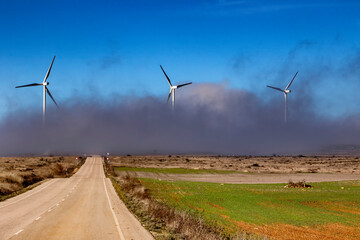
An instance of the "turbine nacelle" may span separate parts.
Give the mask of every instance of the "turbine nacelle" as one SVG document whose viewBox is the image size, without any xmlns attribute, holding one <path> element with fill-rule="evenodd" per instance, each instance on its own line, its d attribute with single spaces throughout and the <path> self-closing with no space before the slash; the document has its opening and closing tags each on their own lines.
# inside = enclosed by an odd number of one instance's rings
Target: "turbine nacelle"
<svg viewBox="0 0 360 240">
<path fill-rule="evenodd" d="M 46 95 L 50 95 L 49 96 L 53 101 L 57 107 L 59 107 L 58 106 L 55 100 L 49 90 L 47 86 L 49 85 L 49 81 L 48 83 L 47 80 L 50 74 L 51 69 L 55 59 L 55 55 L 48 70 L 42 83 L 34 83 L 25 85 L 17 86 L 15 87 L 18 88 L 28 87 L 37 86 L 43 86 L 43 123 L 45 123 L 46 107 Z"/>
<path fill-rule="evenodd" d="M 164 70 L 160 64 L 160 67 L 164 74 L 170 86 L 170 90 L 167 100 L 168 102 L 169 100 L 172 95 L 172 107 L 174 111 L 175 99 L 175 89 L 177 89 L 183 87 L 187 85 L 192 84 L 192 82 L 190 82 L 183 84 L 176 85 L 172 85 L 170 78 L 169 78 Z"/>
<path fill-rule="evenodd" d="M 268 88 L 272 88 L 273 89 L 284 93 L 285 101 L 285 122 L 287 122 L 287 94 L 291 92 L 291 90 L 289 89 L 295 78 L 297 76 L 298 72 L 296 72 L 296 73 L 292 79 L 289 83 L 285 88 L 286 89 L 282 89 L 280 88 L 267 85 Z"/>
</svg>

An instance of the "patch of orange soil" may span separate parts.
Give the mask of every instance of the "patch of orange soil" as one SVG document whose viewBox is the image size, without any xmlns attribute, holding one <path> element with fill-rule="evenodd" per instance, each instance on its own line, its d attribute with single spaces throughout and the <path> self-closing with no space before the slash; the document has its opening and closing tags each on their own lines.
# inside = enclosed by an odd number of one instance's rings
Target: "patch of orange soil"
<svg viewBox="0 0 360 240">
<path fill-rule="evenodd" d="M 180 203 L 180 200 L 178 199 L 179 198 L 174 195 L 170 193 L 168 194 L 176 203 Z"/>
<path fill-rule="evenodd" d="M 260 225 L 250 224 L 242 221 L 238 221 L 232 220 L 226 215 L 221 215 L 222 217 L 236 225 L 240 231 L 245 231 L 245 232 L 261 236 L 266 236 L 271 239 L 290 240 L 298 240 L 302 239 L 307 240 L 356 240 L 360 239 L 360 227 L 354 227 L 348 226 L 341 224 L 336 223 L 332 224 L 327 224 L 316 227 L 312 227 L 304 226 L 300 227 L 287 224 L 280 223 L 267 225 Z"/>
<path fill-rule="evenodd" d="M 222 210 L 226 209 L 220 206 L 210 202 L 209 205 L 211 205 L 211 206 L 221 210 Z"/>
<path fill-rule="evenodd" d="M 349 213 L 353 214 L 360 215 L 360 211 L 359 206 L 357 202 L 339 201 L 323 201 L 319 202 L 315 201 L 317 202 L 301 202 L 301 204 L 308 206 L 320 208 L 328 210 L 336 211 L 340 212 Z"/>
</svg>

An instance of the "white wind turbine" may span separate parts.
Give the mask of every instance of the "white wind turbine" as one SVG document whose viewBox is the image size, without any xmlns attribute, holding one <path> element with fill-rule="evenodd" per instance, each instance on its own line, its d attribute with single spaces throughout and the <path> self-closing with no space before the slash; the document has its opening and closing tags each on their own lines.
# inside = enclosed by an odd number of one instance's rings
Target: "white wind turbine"
<svg viewBox="0 0 360 240">
<path fill-rule="evenodd" d="M 277 90 L 284 93 L 285 101 L 285 122 L 287 122 L 287 94 L 291 92 L 291 90 L 289 88 L 294 80 L 298 73 L 297 71 L 296 73 L 290 82 L 286 87 L 284 90 L 280 89 L 281 88 L 274 87 L 267 85 L 267 87 Z"/>
<path fill-rule="evenodd" d="M 54 56 L 50 66 L 42 83 L 34 83 L 26 85 L 16 86 L 16 88 L 28 87 L 35 86 L 43 86 L 43 123 L 45 123 L 46 113 L 46 92 L 54 102 L 56 104 L 57 108 L 58 106 L 55 100 L 51 94 L 47 86 L 49 85 L 49 82 L 47 82 L 48 77 L 49 77 L 52 66 L 55 59 L 55 56 Z"/>
<path fill-rule="evenodd" d="M 180 88 L 187 85 L 192 84 L 192 82 L 187 83 L 178 85 L 176 86 L 172 85 L 172 84 L 169 78 L 165 72 L 161 65 L 160 66 L 164 74 L 165 75 L 170 86 L 170 90 L 167 101 L 168 102 L 172 94 L 172 108 L 174 112 L 175 102 L 175 89 Z"/>
</svg>

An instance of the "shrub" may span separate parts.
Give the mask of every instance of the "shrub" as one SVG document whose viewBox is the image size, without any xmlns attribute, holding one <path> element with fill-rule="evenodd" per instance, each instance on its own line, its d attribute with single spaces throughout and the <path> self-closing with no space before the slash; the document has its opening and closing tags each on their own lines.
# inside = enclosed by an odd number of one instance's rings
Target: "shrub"
<svg viewBox="0 0 360 240">
<path fill-rule="evenodd" d="M 311 188 L 312 186 L 306 183 L 306 181 L 304 180 L 297 182 L 296 183 L 291 180 L 289 180 L 289 183 L 284 187 L 293 188 Z"/>
<path fill-rule="evenodd" d="M 0 175 L 0 181 L 3 182 L 11 184 L 22 185 L 23 179 L 19 174 L 15 173 L 4 173 Z"/>
<path fill-rule="evenodd" d="M 64 175 L 64 168 L 62 164 L 56 163 L 52 169 L 55 175 Z"/>
<path fill-rule="evenodd" d="M 19 190 L 21 187 L 18 185 L 16 185 L 8 183 L 0 183 L 0 196 L 2 195 L 6 195 L 10 194 L 15 191 Z"/>
<path fill-rule="evenodd" d="M 29 174 L 26 174 L 22 175 L 23 181 L 22 183 L 23 187 L 26 187 L 35 183 L 43 180 L 44 178 L 40 176 L 36 175 L 33 173 Z"/>
</svg>

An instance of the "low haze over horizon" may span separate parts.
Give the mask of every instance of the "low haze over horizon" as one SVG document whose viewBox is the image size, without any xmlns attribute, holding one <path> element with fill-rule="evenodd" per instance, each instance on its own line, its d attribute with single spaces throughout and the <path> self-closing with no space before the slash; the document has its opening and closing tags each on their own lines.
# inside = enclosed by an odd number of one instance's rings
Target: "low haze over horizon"
<svg viewBox="0 0 360 240">
<path fill-rule="evenodd" d="M 75 145 L 66 141 L 80 135 L 93 140 L 98 135 L 111 138 L 103 146 L 96 140 L 91 147 L 99 146 L 99 151 L 118 148 L 123 144 L 131 151 L 150 152 L 156 149 L 166 152 L 176 152 L 179 146 L 181 152 L 204 152 L 212 150 L 217 153 L 250 153 L 299 152 L 332 144 L 353 144 L 359 142 L 360 90 L 360 19 L 359 15 L 360 5 L 359 1 L 242 1 L 238 0 L 170 1 L 35 1 L 16 0 L 3 3 L 0 9 L 0 75 L 2 94 L 0 101 L 0 127 L 2 135 L 0 152 L 7 153 L 16 152 L 18 145 L 24 146 L 34 136 L 52 146 L 50 151 L 61 151 Z M 53 132 L 45 134 L 37 129 L 42 109 L 42 89 L 38 87 L 22 89 L 14 89 L 18 85 L 42 81 L 54 55 L 56 59 L 49 78 L 51 92 L 63 111 L 57 112 L 52 102 L 48 101 L 49 115 L 49 124 L 53 126 Z M 172 115 L 166 105 L 169 86 L 160 68 L 161 63 L 174 84 L 192 81 L 193 85 L 180 89 L 176 92 L 178 109 L 176 115 Z M 265 87 L 269 85 L 284 88 L 298 70 L 298 75 L 291 87 L 292 91 L 289 95 L 289 124 L 285 127 L 283 120 L 284 103 L 282 94 Z M 32 143 L 24 152 L 41 152 L 41 145 Z M 169 140 L 165 127 L 175 128 L 174 139 Z M 130 143 L 118 136 L 126 130 Z M 49 134 L 53 139 L 55 134 L 62 137 L 49 143 Z M 35 125 L 34 129 L 23 136 L 25 130 Z M 143 127 L 131 128 L 133 123 Z M 179 125 L 167 124 L 171 120 Z M 165 142 L 169 144 L 168 148 L 163 146 Z M 93 121 L 82 119 L 90 117 Z"/>
</svg>

